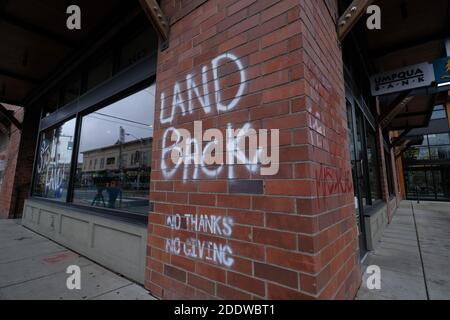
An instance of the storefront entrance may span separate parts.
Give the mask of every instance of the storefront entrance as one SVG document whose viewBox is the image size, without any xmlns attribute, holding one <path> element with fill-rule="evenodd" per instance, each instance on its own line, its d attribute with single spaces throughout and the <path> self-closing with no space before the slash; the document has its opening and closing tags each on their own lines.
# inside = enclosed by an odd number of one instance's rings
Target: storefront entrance
<svg viewBox="0 0 450 320">
<path fill-rule="evenodd" d="M 365 103 L 363 99 L 357 99 L 352 90 L 347 86 L 346 95 L 347 118 L 348 124 L 348 132 L 350 144 L 350 156 L 352 167 L 353 182 L 354 186 L 356 215 L 359 232 L 360 255 L 362 259 L 370 248 L 368 240 L 366 220 L 370 218 L 374 213 L 378 212 L 379 206 L 383 204 L 381 188 L 380 163 L 378 152 L 378 145 L 376 137 L 375 124 L 374 118 L 370 110 Z"/>
<path fill-rule="evenodd" d="M 405 176 L 407 191 L 407 198 L 413 200 L 444 201 L 450 201 L 450 166 L 436 165 L 438 166 L 409 166 L 405 168 Z"/>
<path fill-rule="evenodd" d="M 358 127 L 355 121 L 355 110 L 354 101 L 352 96 L 347 96 L 346 100 L 347 110 L 348 131 L 350 146 L 350 153 L 352 169 L 352 173 L 355 197 L 355 206 L 359 238 L 360 255 L 361 259 L 365 255 L 367 251 L 364 221 L 364 209 L 363 211 L 364 203 L 364 187 L 363 162 L 361 150 L 362 147 L 361 140 L 354 139 L 361 136 L 357 132 Z"/>
</svg>

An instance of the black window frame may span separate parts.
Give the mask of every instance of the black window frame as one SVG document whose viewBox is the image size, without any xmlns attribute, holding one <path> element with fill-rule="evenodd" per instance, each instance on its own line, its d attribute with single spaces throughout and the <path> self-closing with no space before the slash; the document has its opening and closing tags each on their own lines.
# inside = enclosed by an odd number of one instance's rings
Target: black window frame
<svg viewBox="0 0 450 320">
<path fill-rule="evenodd" d="M 380 161 L 381 161 L 379 151 L 380 150 L 379 141 L 377 138 L 377 128 L 375 118 L 357 88 L 357 85 L 352 80 L 347 68 L 344 66 L 346 82 L 345 86 L 346 88 L 346 97 L 349 101 L 352 107 L 352 111 L 355 140 L 356 141 L 357 122 L 356 117 L 361 117 L 362 125 L 361 123 L 362 145 L 362 162 L 364 175 L 362 178 L 366 195 L 365 196 L 366 201 L 362 203 L 364 210 L 364 214 L 368 214 L 374 208 L 384 202 L 382 188 L 380 191 L 380 198 L 373 201 L 372 196 L 372 190 L 373 186 L 370 180 L 369 173 L 369 168 L 367 152 L 367 133 L 369 130 L 375 135 L 376 160 L 378 164 L 377 177 L 380 188 L 383 182 L 381 174 Z"/>
<path fill-rule="evenodd" d="M 93 208 L 73 203 L 75 176 L 77 170 L 82 121 L 83 117 L 142 90 L 156 83 L 156 74 L 157 62 L 155 53 L 134 64 L 114 75 L 109 79 L 96 87 L 80 96 L 78 99 L 67 104 L 45 118 L 41 119 L 39 128 L 38 141 L 35 154 L 30 192 L 30 198 L 53 203 L 69 207 L 80 208 L 82 210 L 109 216 L 123 218 L 129 221 L 134 221 L 140 223 L 146 223 L 148 219 L 147 216 L 135 214 L 131 212 L 114 209 Z M 59 126 L 75 118 L 76 122 L 69 181 L 67 193 L 67 197 L 65 202 L 34 196 L 34 191 L 36 179 L 36 167 L 38 159 L 38 150 L 42 135 L 46 131 Z"/>
</svg>

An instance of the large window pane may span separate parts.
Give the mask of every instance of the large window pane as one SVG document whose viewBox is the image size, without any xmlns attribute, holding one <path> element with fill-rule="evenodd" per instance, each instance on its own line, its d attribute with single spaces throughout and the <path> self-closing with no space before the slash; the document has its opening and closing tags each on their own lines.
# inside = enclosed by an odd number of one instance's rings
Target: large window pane
<svg viewBox="0 0 450 320">
<path fill-rule="evenodd" d="M 86 116 L 82 120 L 82 125 L 74 194 L 74 203 L 87 206 L 122 210 L 145 215 L 149 213 L 149 190 L 151 166 L 151 153 L 153 134 L 154 102 L 154 85 L 115 103 Z"/>
<path fill-rule="evenodd" d="M 66 201 L 69 179 L 74 138 L 75 126 L 75 119 L 69 121 L 57 128 L 43 132 L 41 138 L 39 146 L 38 160 L 36 170 L 36 176 L 33 195 L 36 196 L 61 201 Z"/>
</svg>

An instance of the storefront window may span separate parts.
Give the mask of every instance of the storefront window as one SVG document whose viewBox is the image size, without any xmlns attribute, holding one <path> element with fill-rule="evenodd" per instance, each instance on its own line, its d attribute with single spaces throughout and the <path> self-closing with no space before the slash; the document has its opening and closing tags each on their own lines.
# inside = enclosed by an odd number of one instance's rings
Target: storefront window
<svg viewBox="0 0 450 320">
<path fill-rule="evenodd" d="M 69 180 L 75 129 L 75 118 L 56 128 L 42 132 L 38 153 L 38 158 L 36 170 L 36 175 L 33 195 L 39 197 L 61 201 L 66 201 Z"/>
<path fill-rule="evenodd" d="M 153 135 L 154 102 L 154 85 L 122 100 L 83 117 L 81 131 L 77 171 L 75 179 L 73 203 L 80 205 L 120 210 L 145 215 L 150 211 L 149 198 L 151 163 L 151 157 L 141 157 L 140 155 L 145 153 L 151 155 Z"/>
</svg>

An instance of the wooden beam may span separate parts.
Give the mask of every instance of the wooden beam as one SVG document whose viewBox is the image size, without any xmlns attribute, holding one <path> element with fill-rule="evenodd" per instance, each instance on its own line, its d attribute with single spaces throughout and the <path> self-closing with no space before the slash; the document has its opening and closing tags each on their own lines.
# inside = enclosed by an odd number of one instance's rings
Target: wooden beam
<svg viewBox="0 0 450 320">
<path fill-rule="evenodd" d="M 372 4 L 375 0 L 354 0 L 339 19 L 337 29 L 338 27 L 338 37 L 341 42 L 345 37 L 351 30 L 356 24 L 366 11 L 367 7 Z"/>
<path fill-rule="evenodd" d="M 406 138 L 406 136 L 412 129 L 413 128 L 410 128 L 406 129 L 397 137 L 392 140 L 391 144 L 393 147 L 397 147 L 401 145 Z"/>
<path fill-rule="evenodd" d="M 386 112 L 381 116 L 380 116 L 378 121 L 380 124 L 381 129 L 383 129 L 387 127 L 391 122 L 399 113 L 403 111 L 406 106 L 414 97 L 409 95 L 411 91 L 406 91 L 402 93 L 387 107 L 387 112 Z"/>
<path fill-rule="evenodd" d="M 169 36 L 169 19 L 165 16 L 156 0 L 139 0 L 140 3 L 146 14 L 148 18 L 160 37 L 163 42 L 167 41 Z"/>
<path fill-rule="evenodd" d="M 399 157 L 402 153 L 404 149 L 406 149 L 408 145 L 408 144 L 412 141 L 407 139 L 407 140 L 404 141 L 395 151 L 395 157 Z"/>
<path fill-rule="evenodd" d="M 9 121 L 21 131 L 22 129 L 22 123 L 18 120 L 15 117 L 3 104 L 0 104 L 0 114 L 1 114 Z"/>
</svg>

